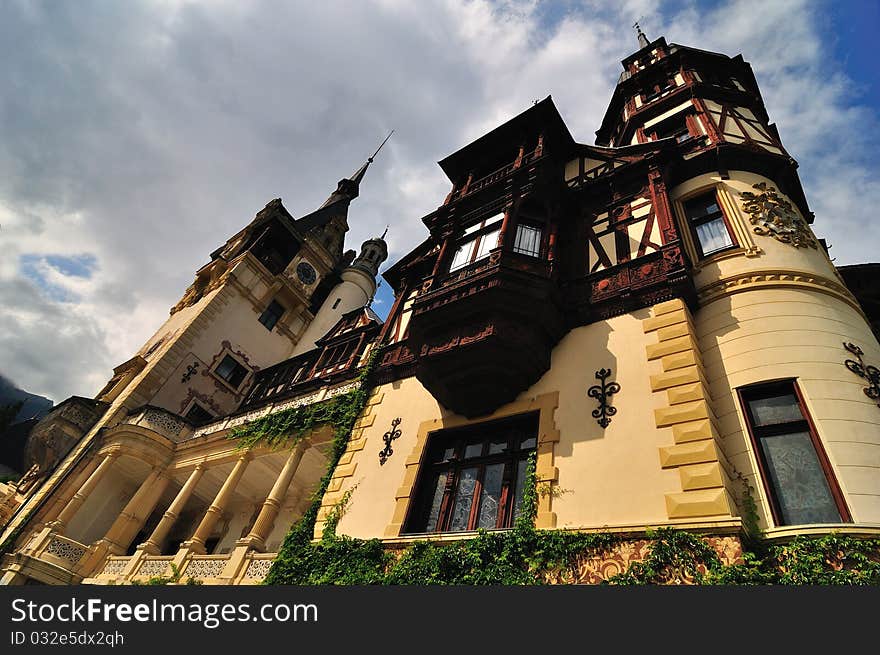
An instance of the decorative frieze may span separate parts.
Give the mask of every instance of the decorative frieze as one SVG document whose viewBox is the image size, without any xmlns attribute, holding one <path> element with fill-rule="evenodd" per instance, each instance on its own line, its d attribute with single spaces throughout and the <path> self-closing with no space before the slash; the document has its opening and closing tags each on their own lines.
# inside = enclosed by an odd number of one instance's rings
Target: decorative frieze
<svg viewBox="0 0 880 655">
<path fill-rule="evenodd" d="M 148 407 L 141 414 L 139 420 L 147 424 L 150 428 L 171 439 L 175 440 L 186 426 L 185 421 L 176 415 L 160 408 Z"/>
<path fill-rule="evenodd" d="M 359 382 L 355 381 L 350 383 L 329 389 L 326 394 L 325 398 L 330 398 L 347 393 L 354 390 L 358 388 Z"/>
<path fill-rule="evenodd" d="M 635 539 L 623 542 L 598 553 L 585 552 L 573 558 L 567 566 L 549 571 L 543 574 L 543 581 L 548 584 L 601 584 L 613 577 L 629 570 L 632 564 L 643 561 L 648 558 L 654 544 L 648 539 Z M 709 545 L 716 553 L 724 566 L 730 566 L 742 562 L 742 546 L 738 537 L 734 536 L 705 537 Z M 672 566 L 669 571 L 665 580 L 665 584 L 694 584 L 693 575 Z M 706 573 L 705 568 L 701 567 L 701 573 Z"/>
<path fill-rule="evenodd" d="M 722 297 L 745 291 L 750 291 L 762 288 L 789 288 L 804 289 L 832 295 L 848 304 L 861 314 L 863 312 L 857 301 L 848 289 L 838 282 L 815 274 L 794 271 L 772 270 L 757 270 L 742 273 L 716 281 L 698 290 L 698 300 L 702 306 Z"/>
</svg>

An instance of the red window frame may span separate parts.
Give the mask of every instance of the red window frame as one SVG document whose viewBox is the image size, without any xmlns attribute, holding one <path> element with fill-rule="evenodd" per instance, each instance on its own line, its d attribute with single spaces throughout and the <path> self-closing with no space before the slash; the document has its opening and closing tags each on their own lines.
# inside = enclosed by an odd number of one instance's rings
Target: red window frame
<svg viewBox="0 0 880 655">
<path fill-rule="evenodd" d="M 795 379 L 787 379 L 750 385 L 737 389 L 737 396 L 745 418 L 751 445 L 755 454 L 763 486 L 771 508 L 772 518 L 775 526 L 792 525 L 784 521 L 779 503 L 765 459 L 764 452 L 759 440 L 764 437 L 796 430 L 804 430 L 808 432 L 820 466 L 824 474 L 830 492 L 839 513 L 841 522 L 852 522 L 851 516 L 825 450 L 820 440 L 814 423 L 806 407 L 802 393 Z M 751 411 L 750 401 L 779 396 L 794 394 L 802 417 L 801 421 L 790 421 L 769 426 L 757 426 Z"/>
<path fill-rule="evenodd" d="M 403 534 L 474 531 L 478 528 L 486 466 L 504 463 L 504 468 L 495 525 L 488 529 L 504 529 L 513 527 L 516 517 L 517 501 L 522 499 L 522 491 L 525 477 L 523 464 L 537 448 L 538 412 L 530 413 L 464 427 L 433 432 L 429 437 L 410 507 L 404 525 Z M 478 468 L 477 478 L 471 493 L 467 524 L 461 528 L 451 527 L 462 471 Z M 428 525 L 438 479 L 445 474 L 445 483 L 438 516 L 433 525 Z M 506 435 L 509 447 L 503 452 L 490 453 L 489 443 L 499 443 Z M 480 455 L 465 457 L 466 449 L 481 444 Z M 452 450 L 452 457 L 437 459 L 438 454 Z"/>
</svg>

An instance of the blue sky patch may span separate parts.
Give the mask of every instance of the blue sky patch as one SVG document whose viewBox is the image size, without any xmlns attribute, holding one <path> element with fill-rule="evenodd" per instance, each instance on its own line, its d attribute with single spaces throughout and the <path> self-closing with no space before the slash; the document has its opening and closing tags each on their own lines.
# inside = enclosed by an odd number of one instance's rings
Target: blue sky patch
<svg viewBox="0 0 880 655">
<path fill-rule="evenodd" d="M 20 256 L 20 265 L 22 275 L 33 282 L 52 300 L 64 302 L 76 301 L 76 295 L 47 279 L 42 265 L 46 265 L 54 269 L 64 276 L 87 279 L 91 278 L 97 266 L 97 261 L 94 255 L 87 253 L 75 255 L 47 255 L 31 253 Z"/>
</svg>

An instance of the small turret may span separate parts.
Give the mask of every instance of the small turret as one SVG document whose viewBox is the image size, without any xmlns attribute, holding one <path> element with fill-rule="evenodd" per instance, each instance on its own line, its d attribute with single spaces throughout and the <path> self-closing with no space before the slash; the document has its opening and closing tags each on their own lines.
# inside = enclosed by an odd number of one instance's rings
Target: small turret
<svg viewBox="0 0 880 655">
<path fill-rule="evenodd" d="M 382 236 L 372 238 L 364 242 L 361 247 L 361 254 L 352 262 L 351 267 L 361 270 L 374 277 L 378 275 L 380 265 L 387 259 L 388 253 L 388 249 L 384 238 L 387 233 L 387 227 Z"/>
</svg>

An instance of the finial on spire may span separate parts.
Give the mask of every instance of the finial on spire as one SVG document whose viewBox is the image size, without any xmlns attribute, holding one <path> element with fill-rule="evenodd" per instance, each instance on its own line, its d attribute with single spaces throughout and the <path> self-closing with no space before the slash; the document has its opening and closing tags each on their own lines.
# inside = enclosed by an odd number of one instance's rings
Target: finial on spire
<svg viewBox="0 0 880 655">
<path fill-rule="evenodd" d="M 637 31 L 637 35 L 640 49 L 648 46 L 649 42 L 646 36 L 643 32 L 638 21 L 636 21 L 633 26 Z"/>
<path fill-rule="evenodd" d="M 394 132 L 393 128 L 379 146 L 376 150 L 371 157 L 368 158 L 368 162 L 372 163 L 374 158 L 385 144 Z"/>
<path fill-rule="evenodd" d="M 383 240 L 387 234 L 389 227 L 388 223 L 387 225 L 386 223 L 386 227 L 384 231 L 380 237 L 379 238 Z"/>
<path fill-rule="evenodd" d="M 354 173 L 350 179 L 353 183 L 359 184 L 362 180 L 368 167 L 394 132 L 394 130 L 392 130 L 385 138 L 373 154 L 372 156 L 368 157 L 367 161 Z"/>
</svg>

